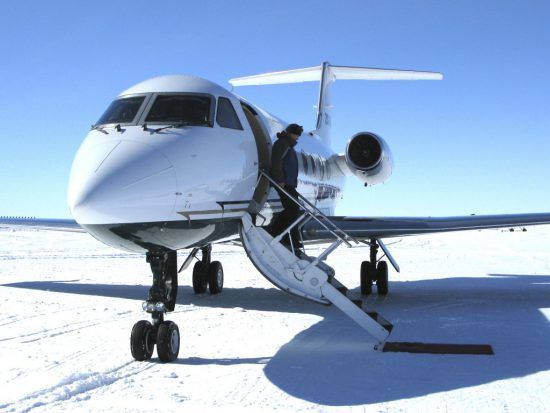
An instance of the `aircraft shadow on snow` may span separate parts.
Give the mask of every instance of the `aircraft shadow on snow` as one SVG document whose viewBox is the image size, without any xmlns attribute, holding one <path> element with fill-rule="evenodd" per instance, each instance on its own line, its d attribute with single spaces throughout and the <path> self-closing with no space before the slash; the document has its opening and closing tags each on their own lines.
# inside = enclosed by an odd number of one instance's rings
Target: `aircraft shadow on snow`
<svg viewBox="0 0 550 413">
<path fill-rule="evenodd" d="M 389 296 L 385 299 L 370 297 L 369 302 L 396 326 L 389 341 L 411 341 L 452 343 L 492 344 L 496 354 L 492 356 L 452 355 L 431 355 L 373 352 L 366 343 L 367 335 L 347 317 L 335 308 L 308 302 L 275 289 L 245 288 L 225 288 L 221 295 L 194 295 L 190 287 L 180 287 L 178 304 L 227 308 L 239 307 L 252 310 L 316 314 L 324 319 L 300 333 L 270 358 L 246 359 L 208 359 L 194 358 L 177 360 L 181 364 L 217 364 L 228 365 L 248 363 L 266 364 L 264 370 L 267 378 L 282 390 L 295 397 L 315 403 L 334 406 L 346 406 L 377 403 L 422 396 L 438 392 L 454 390 L 536 373 L 550 369 L 550 336 L 549 321 L 538 308 L 550 308 L 550 275 L 506 275 L 493 274 L 485 278 L 458 277 L 442 279 L 391 283 Z M 7 284 L 2 286 L 58 292 L 142 300 L 146 297 L 148 287 L 139 285 L 80 284 L 75 282 L 38 281 Z"/>
</svg>

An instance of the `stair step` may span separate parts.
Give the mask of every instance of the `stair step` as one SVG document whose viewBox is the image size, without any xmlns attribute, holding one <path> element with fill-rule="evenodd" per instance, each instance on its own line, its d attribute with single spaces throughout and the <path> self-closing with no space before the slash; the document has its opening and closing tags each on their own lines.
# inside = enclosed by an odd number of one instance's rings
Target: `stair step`
<svg viewBox="0 0 550 413">
<path fill-rule="evenodd" d="M 340 291 L 343 295 L 347 295 L 348 290 L 347 287 L 343 286 L 341 287 L 336 287 L 338 291 Z"/>
<path fill-rule="evenodd" d="M 329 283 L 333 286 L 341 293 L 346 296 L 347 296 L 348 288 L 341 283 L 335 278 L 331 277 L 329 277 Z"/>
<path fill-rule="evenodd" d="M 387 320 L 379 314 L 376 312 L 367 312 L 366 314 L 368 315 L 385 328 L 390 333 L 393 329 L 393 324 L 392 324 Z"/>
<path fill-rule="evenodd" d="M 358 307 L 362 309 L 363 309 L 363 300 L 361 299 L 352 299 L 349 301 L 351 301 Z M 377 319 L 371 316 L 371 318 L 374 318 L 375 320 Z"/>
</svg>

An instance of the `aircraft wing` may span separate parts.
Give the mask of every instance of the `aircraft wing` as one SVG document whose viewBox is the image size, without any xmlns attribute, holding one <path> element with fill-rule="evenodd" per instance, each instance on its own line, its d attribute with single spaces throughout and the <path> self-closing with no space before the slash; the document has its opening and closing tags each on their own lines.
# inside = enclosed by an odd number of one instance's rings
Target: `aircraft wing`
<svg viewBox="0 0 550 413">
<path fill-rule="evenodd" d="M 444 217 L 359 217 L 333 216 L 329 217 L 334 224 L 347 233 L 357 239 L 372 239 L 398 237 L 443 232 L 516 227 L 533 225 L 550 224 L 550 213 L 532 213 L 530 214 L 488 215 L 479 215 Z M 314 240 L 331 239 L 334 237 L 329 232 L 315 221 L 310 221 L 304 227 L 304 240 Z"/>
<path fill-rule="evenodd" d="M 8 217 L 0 217 L 0 228 L 30 228 L 46 230 L 51 230 L 69 232 L 85 232 L 78 224 L 76 221 L 67 219 L 42 219 L 30 218 Z"/>
</svg>

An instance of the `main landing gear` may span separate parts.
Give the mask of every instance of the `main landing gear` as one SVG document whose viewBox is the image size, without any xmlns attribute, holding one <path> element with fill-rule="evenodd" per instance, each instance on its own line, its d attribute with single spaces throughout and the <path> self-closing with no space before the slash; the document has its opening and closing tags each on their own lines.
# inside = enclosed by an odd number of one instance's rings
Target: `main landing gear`
<svg viewBox="0 0 550 413">
<path fill-rule="evenodd" d="M 379 246 L 376 239 L 371 239 L 368 244 L 370 247 L 370 261 L 363 261 L 361 265 L 360 276 L 361 295 L 368 295 L 372 293 L 372 289 L 373 283 L 376 283 L 378 295 L 388 295 L 388 266 L 386 261 L 377 262 L 377 255 Z"/>
<path fill-rule="evenodd" d="M 173 311 L 176 303 L 178 284 L 177 251 L 156 251 L 147 253 L 146 258 L 151 267 L 153 274 L 153 285 L 150 290 L 148 300 L 143 303 L 143 309 L 151 314 L 152 322 L 144 320 L 139 321 L 133 326 L 131 334 L 131 353 L 135 360 L 143 361 L 151 358 L 156 344 L 159 359 L 163 362 L 171 362 L 177 358 L 180 346 L 180 335 L 178 327 L 174 322 L 164 320 L 165 313 Z"/>
<path fill-rule="evenodd" d="M 193 270 L 193 289 L 196 294 L 204 294 L 208 288 L 211 294 L 217 294 L 223 291 L 224 276 L 222 264 L 218 261 L 211 262 L 211 244 L 201 248 L 202 254 L 202 260 L 195 263 Z"/>
</svg>

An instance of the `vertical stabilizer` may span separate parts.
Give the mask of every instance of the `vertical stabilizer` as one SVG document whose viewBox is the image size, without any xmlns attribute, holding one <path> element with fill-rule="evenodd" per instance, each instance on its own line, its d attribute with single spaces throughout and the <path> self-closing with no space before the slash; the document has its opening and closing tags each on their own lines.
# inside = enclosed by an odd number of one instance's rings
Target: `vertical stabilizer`
<svg viewBox="0 0 550 413">
<path fill-rule="evenodd" d="M 320 80 L 318 104 L 317 105 L 317 120 L 315 133 L 320 136 L 323 142 L 328 146 L 331 144 L 330 140 L 331 119 L 331 109 L 332 109 L 330 88 L 335 79 L 332 73 L 330 64 L 328 62 L 324 62 L 320 67 L 321 76 Z"/>
</svg>

